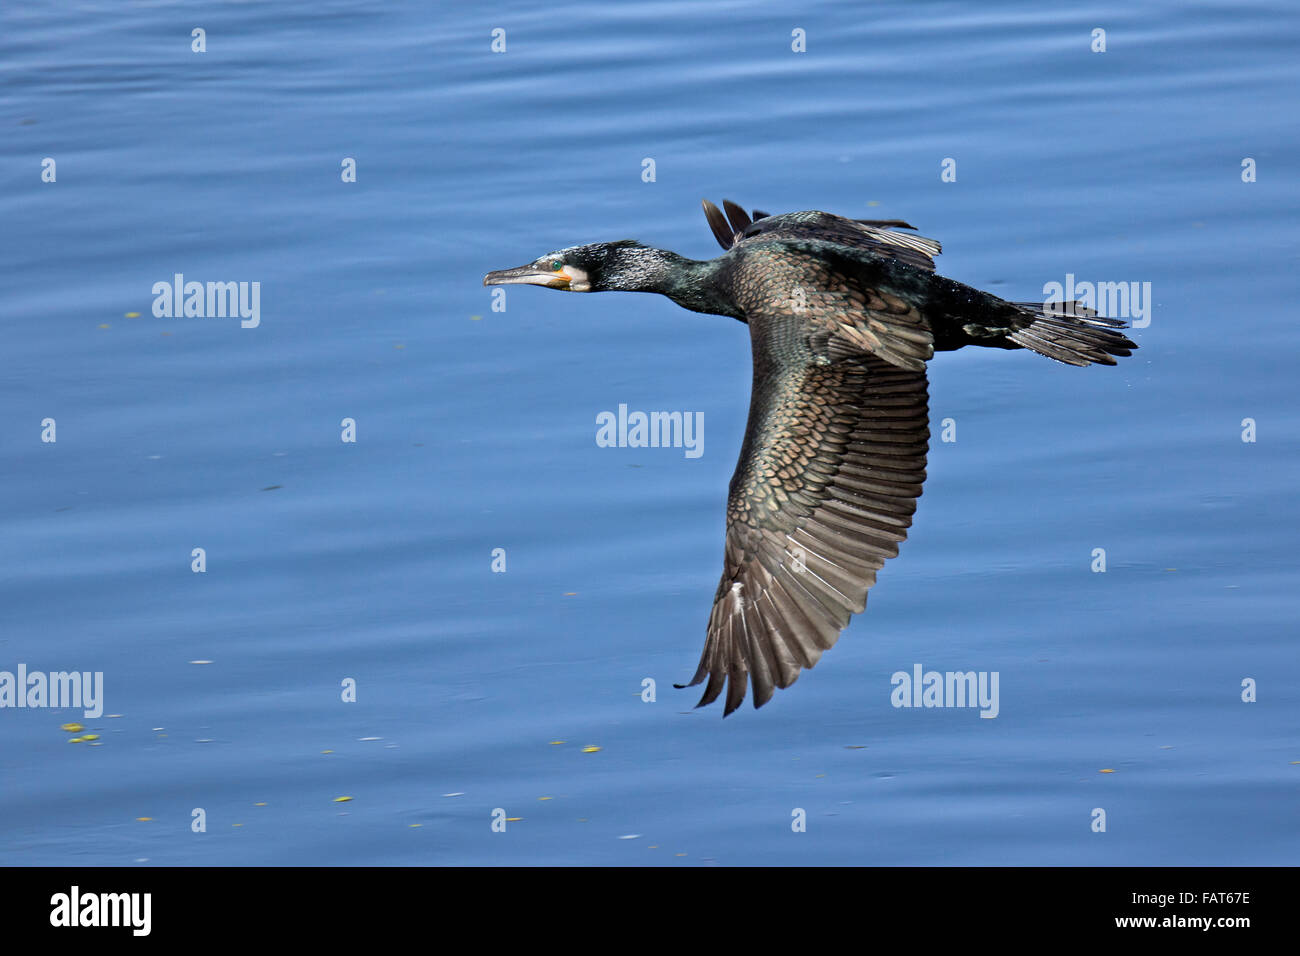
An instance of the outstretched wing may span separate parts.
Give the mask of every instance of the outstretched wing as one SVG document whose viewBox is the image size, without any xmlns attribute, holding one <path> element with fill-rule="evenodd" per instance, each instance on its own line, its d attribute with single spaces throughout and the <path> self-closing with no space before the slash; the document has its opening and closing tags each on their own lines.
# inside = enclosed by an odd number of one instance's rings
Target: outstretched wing
<svg viewBox="0 0 1300 956">
<path fill-rule="evenodd" d="M 930 272 L 934 271 L 934 256 L 940 254 L 941 246 L 935 239 L 894 231 L 891 227 L 913 229 L 912 225 L 900 220 L 856 220 L 817 211 L 806 211 L 772 216 L 755 210 L 751 219 L 742 208 L 724 199 L 725 216 L 712 202 L 704 199 L 702 203 L 708 224 L 720 245 L 725 251 L 749 239 L 809 239 L 835 243 L 888 259 L 894 259 Z"/>
<path fill-rule="evenodd" d="M 783 239 L 747 242 L 731 254 L 738 258 L 732 270 L 732 298 L 753 328 L 756 361 L 761 349 L 769 350 L 775 362 L 833 361 L 869 353 L 903 369 L 920 370 L 934 352 L 934 335 L 922 310 L 932 276 L 898 266 L 889 260 L 825 240 Z"/>
<path fill-rule="evenodd" d="M 853 613 L 861 612 L 877 572 L 905 538 L 924 482 L 929 433 L 926 371 L 902 369 L 874 355 L 860 354 L 824 364 L 771 361 L 771 341 L 751 323 L 754 336 L 755 376 L 746 436 L 728 498 L 724 570 L 708 623 L 705 648 L 691 685 L 707 681 L 699 706 L 713 702 L 726 687 L 725 717 L 739 706 L 752 679 L 754 707 L 763 706 L 778 688 L 788 687 L 835 643 Z"/>
</svg>

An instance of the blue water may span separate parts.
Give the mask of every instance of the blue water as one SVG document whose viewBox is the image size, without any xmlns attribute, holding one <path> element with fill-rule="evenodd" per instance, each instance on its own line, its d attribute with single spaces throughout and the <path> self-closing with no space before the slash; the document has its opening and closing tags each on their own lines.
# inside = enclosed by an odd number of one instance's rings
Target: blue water
<svg viewBox="0 0 1300 956">
<path fill-rule="evenodd" d="M 1297 662 L 1297 402 L 1297 13 L 1289 3 L 1019 5 L 1010 3 L 737 4 L 325 4 L 6 3 L 0 16 L 0 271 L 5 330 L 0 395 L 0 669 L 103 671 L 105 711 L 0 709 L 0 862 L 11 864 L 1292 864 L 1300 847 L 1300 666 Z M 944 242 L 941 273 L 1013 299 L 1037 299 L 1052 280 L 1150 282 L 1155 305 L 1136 354 L 1115 368 L 1067 368 L 1028 353 L 967 349 L 932 361 L 930 473 L 909 539 L 836 647 L 768 706 L 727 717 L 670 685 L 693 674 L 721 564 L 724 497 L 745 424 L 750 373 L 747 329 L 646 295 L 570 295 L 512 286 L 500 313 L 481 275 L 574 243 L 631 237 L 701 259 L 717 252 L 698 205 L 702 196 L 763 208 L 905 218 Z M 1001 713 L 891 707 L 891 674 L 913 668 L 999 672 Z M 596 446 L 595 416 L 618 408 L 703 412 L 705 454 Z M 179 273 L 196 280 L 260 282 L 260 320 L 154 317 L 152 285 Z M 206 29 L 206 53 L 191 52 L 192 28 Z"/>
</svg>

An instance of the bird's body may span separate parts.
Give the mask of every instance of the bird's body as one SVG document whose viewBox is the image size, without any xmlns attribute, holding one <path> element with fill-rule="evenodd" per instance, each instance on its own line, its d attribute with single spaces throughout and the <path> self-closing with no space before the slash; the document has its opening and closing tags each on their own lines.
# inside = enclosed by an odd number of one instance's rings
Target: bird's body
<svg viewBox="0 0 1300 956">
<path fill-rule="evenodd" d="M 895 230 L 907 223 L 853 220 L 818 211 L 751 217 L 729 202 L 726 217 L 707 201 L 704 210 L 724 254 L 701 262 L 629 241 L 573 247 L 540 258 L 528 266 L 488 274 L 484 284 L 528 283 L 581 291 L 648 291 L 666 295 L 686 309 L 735 317 L 750 326 L 754 373 L 749 419 L 728 500 L 724 571 L 710 615 L 704 652 L 692 684 L 707 681 L 701 706 L 727 690 L 725 714 L 739 706 L 752 679 L 756 708 L 814 664 L 864 604 L 876 573 L 904 540 L 923 485 L 929 432 L 925 362 L 936 352 L 971 345 L 1030 349 L 1071 365 L 1111 364 L 1137 346 L 1116 330 L 1124 324 L 1067 303 L 1012 303 L 933 273 L 938 242 Z"/>
</svg>

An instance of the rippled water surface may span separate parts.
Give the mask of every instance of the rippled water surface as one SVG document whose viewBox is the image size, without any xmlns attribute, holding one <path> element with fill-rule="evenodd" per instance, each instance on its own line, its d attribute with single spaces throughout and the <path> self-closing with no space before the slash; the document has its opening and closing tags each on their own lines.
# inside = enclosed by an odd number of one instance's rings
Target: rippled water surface
<svg viewBox="0 0 1300 956">
<path fill-rule="evenodd" d="M 6 4 L 0 15 L 0 278 L 6 332 L 0 381 L 0 669 L 102 671 L 105 712 L 0 708 L 0 861 L 10 864 L 850 864 L 1294 864 L 1298 851 L 1297 474 L 1297 14 L 1290 3 L 1022 5 L 1006 3 L 702 4 L 84 3 Z M 944 242 L 941 273 L 1014 299 L 1037 299 L 1053 280 L 1149 282 L 1154 302 L 1136 354 L 1115 368 L 1070 369 L 1025 352 L 967 349 L 932 361 L 930 474 L 910 537 L 836 647 L 768 706 L 727 717 L 670 685 L 693 674 L 721 562 L 723 506 L 746 418 L 751 361 L 745 326 L 642 295 L 575 296 L 513 286 L 499 312 L 481 275 L 574 243 L 631 237 L 701 259 L 717 252 L 698 204 L 703 196 L 776 211 L 811 208 L 911 222 Z M 1000 713 L 891 707 L 891 674 L 917 666 L 1000 674 Z M 705 452 L 597 447 L 595 416 L 619 408 L 702 412 Z M 187 279 L 260 282 L 260 321 L 154 317 L 154 282 Z"/>
</svg>

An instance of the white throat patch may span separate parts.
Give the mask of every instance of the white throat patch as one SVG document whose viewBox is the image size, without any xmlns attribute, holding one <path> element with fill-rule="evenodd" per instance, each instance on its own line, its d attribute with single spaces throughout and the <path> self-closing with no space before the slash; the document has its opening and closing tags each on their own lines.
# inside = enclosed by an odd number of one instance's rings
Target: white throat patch
<svg viewBox="0 0 1300 956">
<path fill-rule="evenodd" d="M 591 289 L 588 273 L 584 270 L 572 265 L 566 265 L 560 270 L 570 277 L 569 291 L 585 292 Z"/>
</svg>

